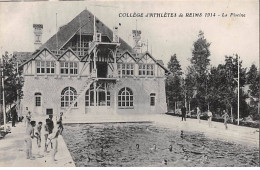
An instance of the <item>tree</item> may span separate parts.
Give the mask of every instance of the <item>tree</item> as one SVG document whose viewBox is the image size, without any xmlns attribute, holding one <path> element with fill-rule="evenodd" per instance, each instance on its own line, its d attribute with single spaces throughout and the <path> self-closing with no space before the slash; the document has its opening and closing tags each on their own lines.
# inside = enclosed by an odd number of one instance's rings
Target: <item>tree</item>
<svg viewBox="0 0 260 170">
<path fill-rule="evenodd" d="M 260 76 L 258 70 L 257 72 L 257 67 L 253 64 L 252 64 L 249 70 L 246 74 L 246 80 L 248 85 L 249 83 L 250 95 L 255 98 L 259 98 L 260 92 Z"/>
<path fill-rule="evenodd" d="M 194 67 L 190 66 L 188 66 L 186 75 L 185 76 L 184 83 L 184 87 L 183 87 L 185 90 L 186 94 L 186 98 L 189 106 L 188 107 L 190 113 L 190 109 L 191 107 L 193 108 L 197 105 L 196 100 L 192 100 L 194 99 L 195 91 L 195 80 Z"/>
<path fill-rule="evenodd" d="M 197 102 L 202 110 L 206 110 L 208 101 L 207 94 L 207 87 L 209 70 L 210 58 L 209 60 L 210 53 L 209 48 L 211 44 L 204 38 L 204 33 L 200 30 L 197 41 L 194 42 L 193 45 L 194 46 L 192 52 L 191 64 L 194 69 L 194 73 L 196 93 L 196 98 Z"/>
<path fill-rule="evenodd" d="M 233 117 L 233 111 L 237 112 L 237 90 L 238 86 L 237 81 L 238 74 L 237 76 L 238 62 L 238 57 L 236 54 L 236 57 L 232 56 L 225 56 L 225 64 L 220 64 L 216 67 L 211 68 L 210 74 L 209 76 L 208 91 L 209 99 L 211 107 L 211 110 L 220 114 L 222 110 L 230 110 L 231 116 L 232 119 Z M 246 104 L 245 100 L 247 96 L 244 92 L 243 94 L 242 88 L 240 88 L 240 94 L 239 98 L 240 102 L 240 108 L 241 116 L 247 116 L 249 112 Z M 240 74 L 239 79 L 240 83 L 240 87 L 244 86 L 246 81 L 246 69 L 242 68 L 242 61 L 240 61 L 239 64 Z"/>
<path fill-rule="evenodd" d="M 171 74 L 167 77 L 166 84 L 166 93 L 168 101 L 169 107 L 173 108 L 173 104 L 176 112 L 176 105 L 177 101 L 181 100 L 182 96 L 181 85 L 181 77 L 182 73 L 181 70 L 181 66 L 178 61 L 177 58 L 176 54 L 172 55 L 174 56 L 171 56 L 170 60 L 168 63 L 168 68 L 171 72 Z"/>
<path fill-rule="evenodd" d="M 259 112 L 259 106 L 260 88 L 260 74 L 257 69 L 257 67 L 253 64 L 252 64 L 249 70 L 246 75 L 247 77 L 247 84 L 249 84 L 249 89 L 250 103 L 250 115 L 252 115 L 253 119 L 258 120 L 259 120 L 260 117 Z"/>
<path fill-rule="evenodd" d="M 22 98 L 23 94 L 22 90 L 23 84 L 23 79 L 21 75 L 22 75 L 22 70 L 21 68 L 17 68 L 16 57 L 8 54 L 8 52 L 6 52 L 4 56 L 3 54 L 3 65 L 4 83 L 5 101 L 5 106 L 10 105 L 16 102 L 18 98 L 19 99 Z M 1 116 L 1 120 L 3 120 L 2 118 Z M 2 112 L 1 115 L 2 117 Z"/>
<path fill-rule="evenodd" d="M 173 76 L 180 76 L 182 75 L 181 66 L 179 63 L 179 60 L 178 62 L 177 57 L 175 53 L 172 57 L 171 55 L 170 61 L 168 63 L 168 68 L 171 72 Z"/>
</svg>

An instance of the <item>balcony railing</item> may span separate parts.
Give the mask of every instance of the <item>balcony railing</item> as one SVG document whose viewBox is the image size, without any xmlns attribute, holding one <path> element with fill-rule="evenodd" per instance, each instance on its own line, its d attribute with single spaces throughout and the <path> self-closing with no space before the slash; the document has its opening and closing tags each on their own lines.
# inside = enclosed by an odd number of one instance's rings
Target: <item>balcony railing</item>
<svg viewBox="0 0 260 170">
<path fill-rule="evenodd" d="M 82 57 L 86 55 L 88 51 L 88 48 L 83 48 L 80 50 L 72 50 L 77 56 Z M 54 54 L 59 56 L 63 54 L 66 50 L 57 50 L 59 51 L 55 50 L 50 51 Z"/>
</svg>

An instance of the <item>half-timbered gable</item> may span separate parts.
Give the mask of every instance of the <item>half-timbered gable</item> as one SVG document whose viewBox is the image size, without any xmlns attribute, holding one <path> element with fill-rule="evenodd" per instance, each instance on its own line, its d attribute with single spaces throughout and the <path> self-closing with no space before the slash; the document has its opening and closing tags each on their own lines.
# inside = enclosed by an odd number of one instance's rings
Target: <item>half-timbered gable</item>
<svg viewBox="0 0 260 170">
<path fill-rule="evenodd" d="M 156 76 L 155 73 L 155 69 L 157 66 L 156 60 L 148 53 L 146 53 L 137 61 L 138 65 L 138 75 L 140 76 L 151 77 Z"/>
<path fill-rule="evenodd" d="M 59 68 L 59 74 L 62 76 L 80 76 L 80 75 L 85 73 L 81 72 L 84 66 L 84 63 L 82 63 L 81 64 L 80 59 L 77 54 L 75 54 L 73 50 L 70 48 L 69 48 L 58 58 L 60 70 Z M 86 72 L 85 75 L 87 74 Z"/>
<path fill-rule="evenodd" d="M 24 68 L 24 74 L 29 75 L 54 75 L 56 72 L 56 62 L 57 60 L 53 53 L 46 48 L 44 48 L 33 56 L 31 59 L 26 62 L 23 68 Z"/>
<path fill-rule="evenodd" d="M 117 64 L 118 74 L 120 77 L 129 76 L 134 76 L 136 75 L 135 71 L 136 65 L 136 59 L 127 51 L 125 51 L 117 60 Z"/>
</svg>

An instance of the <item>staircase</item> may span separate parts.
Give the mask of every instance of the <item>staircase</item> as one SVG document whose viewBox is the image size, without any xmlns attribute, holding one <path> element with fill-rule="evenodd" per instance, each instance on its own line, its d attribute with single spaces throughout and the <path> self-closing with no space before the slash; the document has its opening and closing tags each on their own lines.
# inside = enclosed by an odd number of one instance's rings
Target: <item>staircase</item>
<svg viewBox="0 0 260 170">
<path fill-rule="evenodd" d="M 96 46 L 97 46 L 97 42 L 94 41 L 89 43 L 88 55 L 90 55 L 93 51 Z"/>
<path fill-rule="evenodd" d="M 96 80 L 92 79 L 90 81 L 88 80 L 86 81 L 84 86 L 83 87 L 79 92 L 76 99 L 68 106 L 70 107 L 67 107 L 64 113 L 64 117 L 65 119 L 67 114 L 71 109 L 71 108 L 75 107 L 74 106 L 82 96 L 85 96 L 85 92 L 89 89 L 91 84 Z"/>
</svg>

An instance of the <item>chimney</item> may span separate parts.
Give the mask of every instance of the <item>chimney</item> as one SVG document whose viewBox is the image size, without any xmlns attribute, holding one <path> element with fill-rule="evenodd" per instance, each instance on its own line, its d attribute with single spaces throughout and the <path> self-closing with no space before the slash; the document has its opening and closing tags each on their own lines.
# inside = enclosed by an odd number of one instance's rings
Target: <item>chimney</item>
<svg viewBox="0 0 260 170">
<path fill-rule="evenodd" d="M 119 43 L 119 38 L 118 31 L 118 27 L 113 27 L 113 42 Z"/>
<path fill-rule="evenodd" d="M 33 24 L 34 32 L 34 44 L 35 50 L 39 48 L 42 44 L 42 35 L 43 25 L 41 24 Z"/>
<path fill-rule="evenodd" d="M 132 32 L 134 43 L 135 43 L 133 48 L 136 53 L 141 53 L 142 48 L 141 37 L 141 30 L 132 30 Z"/>
</svg>

